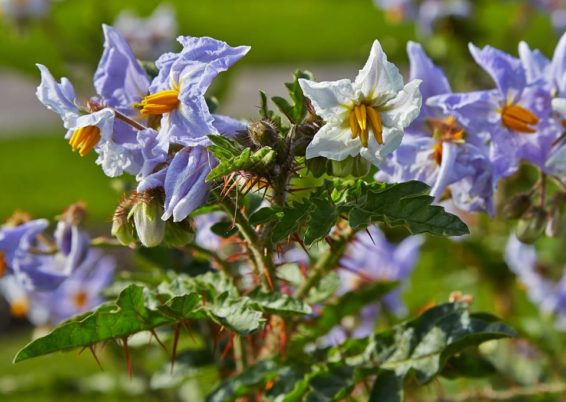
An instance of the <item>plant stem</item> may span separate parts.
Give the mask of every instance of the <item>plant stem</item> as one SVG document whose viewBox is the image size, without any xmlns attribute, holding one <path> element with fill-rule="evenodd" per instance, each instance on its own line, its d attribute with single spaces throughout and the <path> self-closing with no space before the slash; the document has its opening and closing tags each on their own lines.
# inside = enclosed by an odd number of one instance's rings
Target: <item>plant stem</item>
<svg viewBox="0 0 566 402">
<path fill-rule="evenodd" d="M 233 342 L 234 356 L 236 364 L 236 369 L 238 373 L 242 372 L 247 368 L 248 364 L 245 348 L 244 338 L 236 335 L 234 338 Z"/>
<path fill-rule="evenodd" d="M 354 233 L 352 229 L 349 226 L 338 238 L 334 240 L 330 249 L 326 251 L 311 269 L 310 274 L 302 286 L 295 292 L 294 297 L 299 298 L 303 298 L 307 296 L 309 291 L 316 285 L 319 283 L 322 276 L 329 272 L 336 266 L 346 250 L 346 248 Z"/>
<path fill-rule="evenodd" d="M 233 219 L 235 224 L 246 241 L 252 253 L 252 257 L 255 263 L 266 278 L 264 285 L 268 290 L 272 288 L 275 270 L 274 262 L 270 254 L 265 252 L 264 246 L 257 233 L 251 225 L 246 217 L 227 195 L 226 197 L 220 198 L 220 202 L 225 210 Z"/>
</svg>

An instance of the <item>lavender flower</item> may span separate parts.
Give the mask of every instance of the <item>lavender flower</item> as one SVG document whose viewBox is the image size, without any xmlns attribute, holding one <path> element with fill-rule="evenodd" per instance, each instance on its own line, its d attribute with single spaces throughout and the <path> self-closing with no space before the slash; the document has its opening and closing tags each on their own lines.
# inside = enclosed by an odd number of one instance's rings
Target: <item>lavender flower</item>
<svg viewBox="0 0 566 402">
<path fill-rule="evenodd" d="M 221 72 L 226 70 L 249 51 L 249 47 L 243 46 L 233 48 L 223 42 L 210 38 L 179 37 L 178 41 L 182 44 L 183 50 L 179 53 L 166 53 L 159 58 L 156 63 L 159 73 L 150 86 L 150 94 L 142 99 L 140 106 L 142 115 L 149 115 L 162 116 L 161 121 L 160 135 L 166 142 L 179 144 L 187 146 L 204 145 L 209 144 L 208 135 L 219 133 L 214 126 L 214 118 L 209 111 L 204 95 L 215 77 Z"/>
<path fill-rule="evenodd" d="M 5 274 L 13 273 L 13 262 L 16 251 L 23 237 L 29 235 L 29 233 L 34 233 L 39 229 L 45 227 L 47 221 L 41 219 L 22 223 L 14 226 L 6 225 L 0 228 L 0 278 Z"/>
<path fill-rule="evenodd" d="M 528 295 L 532 302 L 538 306 L 544 314 L 555 314 L 558 326 L 562 329 L 566 329 L 566 266 L 563 270 L 562 278 L 559 281 L 555 282 L 547 278 L 543 275 L 544 267 L 540 264 L 536 250 L 533 246 L 522 243 L 513 235 L 509 239 L 505 252 L 505 259 L 510 269 L 515 273 L 526 288 Z"/>
<path fill-rule="evenodd" d="M 140 58 L 150 60 L 154 60 L 162 54 L 172 50 L 172 46 L 177 32 L 177 25 L 175 11 L 169 4 L 161 4 L 147 18 L 138 17 L 128 10 L 122 11 L 115 20 L 114 25 L 118 32 L 120 32 L 130 44 L 135 54 Z"/>
<path fill-rule="evenodd" d="M 377 181 L 399 182 L 411 180 L 419 180 L 432 186 L 431 194 L 438 201 L 449 186 L 455 203 L 461 209 L 470 211 L 485 210 L 493 212 L 493 194 L 494 186 L 492 176 L 492 169 L 483 140 L 478 134 L 468 130 L 453 116 L 445 113 L 439 108 L 427 105 L 426 101 L 435 95 L 451 94 L 451 88 L 442 70 L 433 64 L 420 45 L 409 41 L 407 49 L 411 64 L 411 80 L 419 79 L 423 81 L 421 92 L 425 101 L 420 114 L 407 129 L 407 133 L 400 147 L 379 166 L 380 170 L 376 176 Z"/>
<path fill-rule="evenodd" d="M 470 50 L 477 63 L 491 75 L 498 88 L 493 90 L 435 96 L 427 101 L 429 105 L 441 107 L 445 112 L 453 115 L 465 126 L 478 133 L 488 133 L 491 140 L 490 157 L 493 163 L 495 180 L 512 174 L 517 170 L 519 163 L 522 159 L 529 161 L 540 167 L 544 167 L 556 135 L 552 125 L 548 124 L 550 105 L 550 97 L 541 84 L 528 84 L 525 70 L 519 60 L 488 45 L 481 50 L 470 44 Z"/>
</svg>

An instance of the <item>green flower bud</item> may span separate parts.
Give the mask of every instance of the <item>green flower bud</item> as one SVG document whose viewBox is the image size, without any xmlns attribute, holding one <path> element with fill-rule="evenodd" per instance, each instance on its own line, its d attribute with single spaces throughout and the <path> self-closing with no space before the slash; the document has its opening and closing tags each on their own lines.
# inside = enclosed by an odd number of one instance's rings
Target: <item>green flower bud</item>
<svg viewBox="0 0 566 402">
<path fill-rule="evenodd" d="M 146 247 L 154 247 L 159 245 L 163 241 L 165 233 L 165 222 L 161 218 L 163 211 L 163 201 L 160 190 L 149 190 L 145 192 L 137 194 L 135 203 L 131 209 L 128 218 L 133 218 L 137 235 L 141 243 Z"/>
<path fill-rule="evenodd" d="M 503 216 L 508 219 L 518 219 L 528 210 L 531 205 L 531 199 L 529 195 L 525 193 L 521 193 L 514 196 L 510 199 L 508 203 L 504 206 L 503 211 Z"/>
<path fill-rule="evenodd" d="M 311 173 L 312 173 L 314 177 L 320 177 L 326 173 L 329 165 L 329 160 L 323 157 L 317 157 L 306 160 L 306 166 Z"/>
<path fill-rule="evenodd" d="M 346 176 L 363 177 L 369 173 L 370 167 L 370 163 L 360 156 L 354 157 L 348 157 L 341 161 L 331 161 L 332 175 L 339 177 L 348 177 Z"/>
<path fill-rule="evenodd" d="M 531 244 L 535 242 L 544 232 L 547 224 L 547 219 L 548 215 L 545 209 L 538 207 L 531 207 L 521 218 L 518 223 L 516 230 L 516 235 L 519 240 L 524 243 Z"/>
<path fill-rule="evenodd" d="M 118 239 L 119 242 L 123 245 L 128 245 L 136 242 L 135 228 L 132 222 L 128 217 L 128 216 L 133 205 L 133 197 L 129 197 L 124 199 L 117 207 L 113 216 L 111 234 Z"/>
<path fill-rule="evenodd" d="M 278 132 L 274 124 L 267 120 L 261 120 L 253 123 L 248 126 L 248 131 L 253 143 L 259 146 L 268 146 L 275 147 L 278 142 Z"/>
<path fill-rule="evenodd" d="M 172 220 L 168 220 L 165 225 L 165 234 L 163 242 L 165 246 L 170 247 L 180 247 L 185 245 L 191 241 L 194 237 L 194 232 L 189 220 L 185 220 L 181 222 L 173 222 Z"/>
</svg>

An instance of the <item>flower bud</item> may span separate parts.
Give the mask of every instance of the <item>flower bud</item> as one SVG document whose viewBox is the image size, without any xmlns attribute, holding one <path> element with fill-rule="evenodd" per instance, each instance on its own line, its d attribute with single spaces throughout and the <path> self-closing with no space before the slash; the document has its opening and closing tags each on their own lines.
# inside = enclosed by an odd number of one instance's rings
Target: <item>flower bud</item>
<svg viewBox="0 0 566 402">
<path fill-rule="evenodd" d="M 165 225 L 165 234 L 163 242 L 165 246 L 170 247 L 180 247 L 185 245 L 191 241 L 194 236 L 194 232 L 192 228 L 189 220 L 185 220 L 180 222 L 173 222 L 172 220 L 168 220 Z"/>
<path fill-rule="evenodd" d="M 119 204 L 114 213 L 112 221 L 112 227 L 111 232 L 112 236 L 116 237 L 122 245 L 127 245 L 136 242 L 135 228 L 130 218 L 128 217 L 134 202 L 136 196 L 135 193 L 132 197 L 126 198 Z"/>
<path fill-rule="evenodd" d="M 369 172 L 370 168 L 370 163 L 361 157 L 357 156 L 355 157 L 349 157 L 341 161 L 331 161 L 332 175 L 339 177 L 345 177 L 349 176 L 360 177 L 366 176 Z"/>
<path fill-rule="evenodd" d="M 543 234 L 547 224 L 547 214 L 546 210 L 540 207 L 531 207 L 521 218 L 518 223 L 516 230 L 516 237 L 522 242 L 528 244 L 532 244 Z"/>
<path fill-rule="evenodd" d="M 154 247 L 158 245 L 163 241 L 165 233 L 165 222 L 160 218 L 163 214 L 163 201 L 161 195 L 161 191 L 153 189 L 137 194 L 135 203 L 127 217 L 133 219 L 137 235 L 141 243 L 146 247 Z"/>
<path fill-rule="evenodd" d="M 250 137 L 254 143 L 258 146 L 269 146 L 273 147 L 277 144 L 278 140 L 278 133 L 276 128 L 274 124 L 267 120 L 263 120 L 252 123 L 248 126 L 248 130 Z"/>
<path fill-rule="evenodd" d="M 531 200 L 529 195 L 525 193 L 521 193 L 516 195 L 512 197 L 508 203 L 504 206 L 503 211 L 503 216 L 508 219 L 518 219 L 528 210 L 531 205 Z"/>
</svg>

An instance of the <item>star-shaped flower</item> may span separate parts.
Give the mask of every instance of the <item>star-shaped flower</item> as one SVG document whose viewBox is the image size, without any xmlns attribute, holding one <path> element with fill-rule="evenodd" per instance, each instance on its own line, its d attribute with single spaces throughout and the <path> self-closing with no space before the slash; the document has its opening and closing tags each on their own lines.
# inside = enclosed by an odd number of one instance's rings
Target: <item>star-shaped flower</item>
<svg viewBox="0 0 566 402">
<path fill-rule="evenodd" d="M 400 145 L 406 127 L 418 116 L 421 105 L 421 95 L 418 88 L 421 80 L 413 80 L 404 86 L 403 79 L 396 66 L 389 62 L 377 39 L 373 44 L 368 60 L 354 81 L 347 79 L 319 83 L 303 79 L 298 81 L 304 93 L 311 101 L 318 115 L 324 119 L 326 123 L 316 134 L 306 150 L 307 159 L 321 156 L 334 160 L 342 160 L 350 156 L 360 155 L 372 163 L 377 164 Z"/>
</svg>

